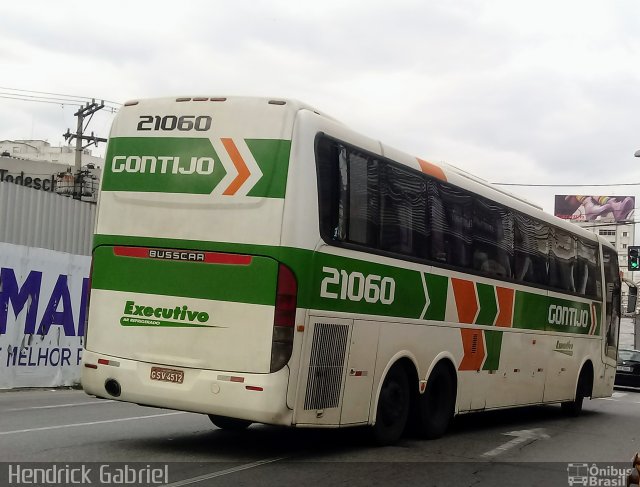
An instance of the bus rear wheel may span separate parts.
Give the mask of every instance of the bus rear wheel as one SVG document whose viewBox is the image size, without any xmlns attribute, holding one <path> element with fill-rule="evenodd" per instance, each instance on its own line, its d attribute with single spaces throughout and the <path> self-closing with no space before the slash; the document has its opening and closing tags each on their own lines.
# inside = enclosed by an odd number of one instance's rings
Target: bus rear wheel
<svg viewBox="0 0 640 487">
<path fill-rule="evenodd" d="M 422 437 L 428 439 L 433 439 L 441 437 L 447 430 L 454 415 L 456 396 L 456 385 L 455 380 L 446 364 L 441 362 L 436 365 L 432 371 L 427 382 L 426 388 L 424 393 L 417 397 L 417 424 L 418 434 Z"/>
<path fill-rule="evenodd" d="M 395 365 L 388 372 L 383 382 L 378 400 L 377 408 L 376 421 L 372 428 L 372 435 L 375 442 L 381 446 L 392 444 L 398 441 L 402 435 L 406 426 L 410 408 L 410 395 L 408 379 L 404 369 L 399 365 Z"/>
<path fill-rule="evenodd" d="M 237 431 L 244 430 L 253 423 L 251 421 L 228 417 L 209 414 L 208 416 L 212 423 L 219 428 L 224 430 Z"/>
</svg>

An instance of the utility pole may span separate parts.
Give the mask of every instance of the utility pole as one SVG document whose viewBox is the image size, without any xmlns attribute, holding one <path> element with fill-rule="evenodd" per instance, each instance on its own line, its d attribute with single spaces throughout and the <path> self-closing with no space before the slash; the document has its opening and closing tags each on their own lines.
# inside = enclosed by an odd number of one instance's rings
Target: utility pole
<svg viewBox="0 0 640 487">
<path fill-rule="evenodd" d="M 105 107 L 103 100 L 99 104 L 93 99 L 91 103 L 88 102 L 83 106 L 73 115 L 77 117 L 77 126 L 75 134 L 70 133 L 69 128 L 63 136 L 69 143 L 74 139 L 76 140 L 75 163 L 75 175 L 73 197 L 75 199 L 80 199 L 82 195 L 83 182 L 82 165 L 82 153 L 84 149 L 94 144 L 97 146 L 98 142 L 106 142 L 108 139 L 97 137 L 91 132 L 91 136 L 83 135 L 94 113 Z M 85 120 L 88 116 L 88 119 L 85 125 Z M 86 145 L 83 145 L 86 140 Z"/>
</svg>

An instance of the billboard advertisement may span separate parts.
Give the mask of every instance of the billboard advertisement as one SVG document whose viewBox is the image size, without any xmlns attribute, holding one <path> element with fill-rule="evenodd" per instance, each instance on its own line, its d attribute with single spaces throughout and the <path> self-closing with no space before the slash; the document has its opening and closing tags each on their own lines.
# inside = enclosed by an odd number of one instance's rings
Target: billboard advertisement
<svg viewBox="0 0 640 487">
<path fill-rule="evenodd" d="M 4 243 L 0 243 L 0 343 L 0 388 L 69 386 L 79 383 L 80 368 L 89 284 L 90 257 Z"/>
<path fill-rule="evenodd" d="M 635 196 L 595 196 L 573 195 L 555 195 L 555 206 L 554 215 L 560 218 L 575 221 L 588 221 L 621 222 L 627 221 L 633 219 L 635 204 Z"/>
</svg>

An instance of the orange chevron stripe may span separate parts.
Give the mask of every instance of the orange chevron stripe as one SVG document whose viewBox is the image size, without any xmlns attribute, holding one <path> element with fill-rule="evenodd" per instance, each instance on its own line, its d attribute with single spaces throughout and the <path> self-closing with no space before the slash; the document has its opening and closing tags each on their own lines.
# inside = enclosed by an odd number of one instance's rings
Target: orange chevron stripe
<svg viewBox="0 0 640 487">
<path fill-rule="evenodd" d="M 464 323 L 473 324 L 479 309 L 476 295 L 474 282 L 455 278 L 451 278 L 451 281 L 454 293 L 459 322 Z"/>
<path fill-rule="evenodd" d="M 238 172 L 238 174 L 231 183 L 225 190 L 222 195 L 234 195 L 238 190 L 250 176 L 251 174 L 235 144 L 231 138 L 222 138 L 221 140 L 232 161 Z"/>
<path fill-rule="evenodd" d="M 486 355 L 482 330 L 470 329 L 463 329 L 460 329 L 462 339 L 464 354 L 458 369 L 461 370 L 480 370 L 485 359 Z"/>
<path fill-rule="evenodd" d="M 419 158 L 416 158 L 420 166 L 423 173 L 430 175 L 439 179 L 443 181 L 447 181 L 446 177 L 442 169 L 438 166 L 427 161 L 423 160 Z"/>
<path fill-rule="evenodd" d="M 499 307 L 499 313 L 495 322 L 495 326 L 508 327 L 512 327 L 513 323 L 513 312 L 515 291 L 512 289 L 500 287 L 496 287 L 496 291 Z"/>
</svg>

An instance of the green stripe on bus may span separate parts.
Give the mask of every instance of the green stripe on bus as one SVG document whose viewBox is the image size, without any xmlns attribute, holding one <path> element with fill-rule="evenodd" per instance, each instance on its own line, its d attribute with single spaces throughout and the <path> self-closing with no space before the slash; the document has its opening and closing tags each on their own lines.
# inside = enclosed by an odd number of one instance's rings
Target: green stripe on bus
<svg viewBox="0 0 640 487">
<path fill-rule="evenodd" d="M 94 235 L 94 288 L 241 302 L 274 305 L 276 262 L 281 262 L 293 269 L 298 285 L 298 307 L 363 315 L 418 319 L 437 321 L 445 321 L 449 276 L 429 273 L 372 262 L 363 254 L 361 260 L 288 247 L 124 236 Z M 549 297 L 544 290 L 539 294 L 534 292 L 516 291 L 514 301 L 513 328 L 542 331 L 588 334 L 592 324 L 591 305 L 596 307 L 596 335 L 600 333 L 602 305 L 593 301 L 587 302 Z M 257 268 L 250 287 L 237 266 L 212 266 L 225 268 L 205 290 L 198 282 L 207 277 L 207 264 L 172 262 L 171 272 L 165 272 L 155 266 L 145 265 L 149 259 L 128 259 L 131 263 L 114 263 L 111 248 L 104 245 L 124 245 L 187 249 L 236 253 L 258 256 L 252 265 L 257 265 L 261 256 L 273 259 L 266 269 Z M 373 275 L 376 288 L 384 277 L 395 280 L 394 301 L 386 305 L 378 299 L 368 301 L 355 284 L 350 297 L 346 291 L 342 300 L 342 277 L 361 274 L 354 282 Z M 492 325 L 498 312 L 494 285 L 476 283 L 481 308 L 475 323 L 481 325 Z M 321 297 L 323 280 L 331 275 L 324 268 L 336 269 L 340 282 L 327 287 L 329 294 L 338 294 L 335 298 Z M 151 272 L 143 284 L 133 282 L 136 276 Z M 369 289 L 369 298 L 375 297 L 377 291 Z M 185 273 L 195 278 L 186 280 Z M 272 271 L 273 279 L 265 278 Z M 182 266 L 190 266 L 187 273 Z"/>
<path fill-rule="evenodd" d="M 369 261 L 365 261 L 326 254 L 309 252 L 309 257 L 313 259 L 312 280 L 313 285 L 306 296 L 309 300 L 305 307 L 361 314 L 419 319 L 425 307 L 426 299 L 420 271 L 393 267 Z M 323 288 L 331 295 L 336 297 L 321 297 Z M 331 283 L 331 279 L 335 274 L 339 278 L 336 284 Z M 307 281 L 307 276 L 301 279 Z M 365 285 L 368 279 L 369 285 Z M 295 269 L 297 275 L 299 270 Z"/>
<path fill-rule="evenodd" d="M 438 321 L 444 321 L 446 314 L 447 297 L 448 289 L 448 277 L 434 274 L 426 274 L 425 277 L 430 303 L 426 313 L 424 319 Z"/>
<path fill-rule="evenodd" d="M 228 172 L 211 142 L 209 138 L 129 137 L 116 137 L 109 140 L 103 177 L 102 190 L 107 191 L 156 192 L 175 193 L 209 194 L 218 186 Z M 285 193 L 291 144 L 290 140 L 264 139 L 246 139 L 244 141 L 262 174 L 253 184 L 248 190 L 247 196 L 258 197 L 284 198 Z M 224 154 L 226 163 L 234 174 L 238 170 L 233 166 L 229 154 Z M 253 166 L 245 161 L 250 177 Z"/>
<path fill-rule="evenodd" d="M 515 299 L 513 327 L 517 328 L 583 334 L 588 334 L 592 323 L 592 319 L 590 306 L 591 302 L 586 303 L 520 291 L 517 291 Z"/>
<path fill-rule="evenodd" d="M 486 358 L 483 366 L 483 370 L 498 370 L 499 368 L 503 331 L 484 330 L 487 357 Z"/>
<path fill-rule="evenodd" d="M 600 335 L 601 323 L 601 316 L 602 307 L 601 303 L 595 302 L 592 304 L 595 306 L 596 322 L 596 326 L 594 334 L 596 335 Z"/>
<path fill-rule="evenodd" d="M 214 265 L 189 262 L 160 260 L 144 258 L 115 256 L 112 247 L 99 247 L 94 251 L 92 281 L 92 288 L 96 289 L 148 294 L 194 298 L 267 305 L 273 306 L 275 302 L 278 263 L 274 259 L 262 257 L 254 257 L 249 265 Z"/>
<path fill-rule="evenodd" d="M 249 139 L 245 139 L 247 145 L 263 174 L 253 188 L 248 192 L 248 196 L 260 197 L 285 198 L 285 193 L 291 145 L 291 140 Z"/>
<path fill-rule="evenodd" d="M 490 285 L 480 283 L 476 283 L 478 298 L 480 309 L 477 317 L 475 323 L 481 325 L 493 325 L 495 321 L 498 311 L 497 303 L 496 300 L 495 287 Z"/>
</svg>

